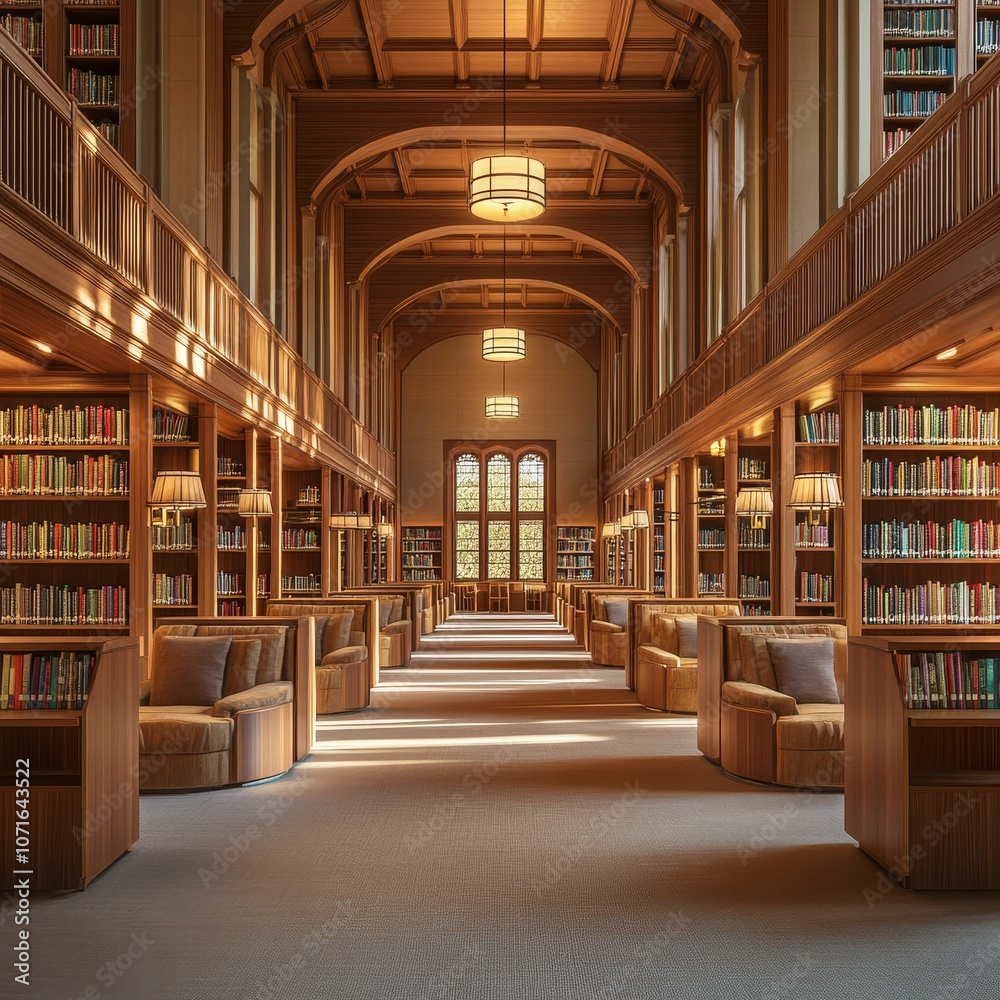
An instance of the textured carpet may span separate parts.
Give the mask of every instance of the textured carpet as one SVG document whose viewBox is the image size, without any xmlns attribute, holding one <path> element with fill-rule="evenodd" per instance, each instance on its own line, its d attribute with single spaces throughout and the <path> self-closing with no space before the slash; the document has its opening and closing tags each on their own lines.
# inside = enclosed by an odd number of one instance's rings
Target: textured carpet
<svg viewBox="0 0 1000 1000">
<path fill-rule="evenodd" d="M 696 753 L 694 719 L 649 713 L 636 706 L 619 670 L 598 669 L 549 617 L 454 617 L 425 642 L 410 669 L 386 671 L 365 713 L 320 719 L 319 750 L 282 780 L 245 789 L 142 798 L 140 843 L 82 893 L 34 896 L 32 988 L 17 987 L 4 971 L 0 996 L 65 997 L 330 1000 L 698 998 L 992 998 L 1000 994 L 1000 895 L 993 893 L 915 893 L 892 887 L 843 832 L 843 796 L 800 794 L 733 782 Z M 3 908 L 2 939 L 9 956 L 14 930 L 9 905 Z"/>
</svg>

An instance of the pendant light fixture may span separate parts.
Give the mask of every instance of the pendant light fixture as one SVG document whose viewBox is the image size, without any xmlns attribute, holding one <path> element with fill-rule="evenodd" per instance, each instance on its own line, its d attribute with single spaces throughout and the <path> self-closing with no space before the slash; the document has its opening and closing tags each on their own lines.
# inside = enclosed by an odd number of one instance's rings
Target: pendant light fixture
<svg viewBox="0 0 1000 1000">
<path fill-rule="evenodd" d="M 487 418 L 519 418 L 519 397 L 506 395 L 506 362 L 503 366 L 502 394 L 487 396 L 485 400 L 485 414 Z"/>
<path fill-rule="evenodd" d="M 474 160 L 470 166 L 469 209 L 475 216 L 489 221 L 525 221 L 538 217 L 545 209 L 545 166 L 541 161 L 524 155 L 507 155 L 507 105 L 506 82 L 507 58 L 507 6 L 504 0 L 502 12 L 503 24 L 502 106 L 503 110 L 503 155 L 487 156 Z"/>
<path fill-rule="evenodd" d="M 485 360 L 500 362 L 523 360 L 526 356 L 525 333 L 523 329 L 508 326 L 506 318 L 506 226 L 503 226 L 503 271 L 502 288 L 503 318 L 501 326 L 485 329 L 482 336 L 482 355 Z"/>
</svg>

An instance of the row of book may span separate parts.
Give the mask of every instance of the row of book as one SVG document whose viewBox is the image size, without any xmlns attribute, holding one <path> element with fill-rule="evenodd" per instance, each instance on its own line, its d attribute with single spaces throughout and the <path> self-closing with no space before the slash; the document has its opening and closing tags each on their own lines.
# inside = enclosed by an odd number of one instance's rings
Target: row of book
<svg viewBox="0 0 1000 1000">
<path fill-rule="evenodd" d="M 185 551 L 194 549 L 194 530 L 192 521 L 188 519 L 183 521 L 178 525 L 155 525 L 151 527 L 151 546 L 153 551 Z"/>
<path fill-rule="evenodd" d="M 217 475 L 222 476 L 235 476 L 239 477 L 245 475 L 245 467 L 242 460 L 230 457 L 219 456 L 217 459 Z"/>
<path fill-rule="evenodd" d="M 913 134 L 913 130 L 909 128 L 897 128 L 883 131 L 883 158 L 887 158 L 900 148 L 907 139 Z"/>
<path fill-rule="evenodd" d="M 933 455 L 918 461 L 895 460 L 891 458 L 865 459 L 863 464 L 862 495 L 866 497 L 897 496 L 961 497 L 971 496 L 994 497 L 1000 495 L 1000 465 L 988 462 L 977 456 L 969 457 L 941 455 Z"/>
<path fill-rule="evenodd" d="M 127 588 L 110 586 L 88 588 L 83 586 L 59 585 L 17 585 L 0 589 L 0 624 L 122 626 L 128 626 L 127 603 Z"/>
<path fill-rule="evenodd" d="M 129 492 L 129 464 L 127 460 L 106 454 L 73 456 L 42 454 L 4 454 L 0 459 L 0 493 L 7 495 L 101 496 L 114 495 L 127 496 Z"/>
<path fill-rule="evenodd" d="M 698 547 L 701 549 L 724 549 L 726 534 L 724 530 L 712 528 L 710 529 L 700 529 L 698 533 Z"/>
<path fill-rule="evenodd" d="M 165 442 L 185 442 L 190 440 L 189 433 L 189 416 L 185 414 L 166 410 L 154 409 L 153 414 L 153 423 L 154 441 Z"/>
<path fill-rule="evenodd" d="M 920 75 L 943 76 L 955 76 L 955 47 L 944 45 L 918 46 L 888 46 L 884 52 L 883 71 L 886 76 L 909 76 Z"/>
<path fill-rule="evenodd" d="M 830 574 L 826 574 L 802 572 L 799 576 L 798 601 L 805 603 L 830 603 L 834 601 L 834 577 Z"/>
<path fill-rule="evenodd" d="M 292 529 L 284 528 L 282 532 L 281 544 L 283 549 L 302 548 L 318 548 L 320 544 L 320 533 L 314 529 Z"/>
<path fill-rule="evenodd" d="M 222 617 L 241 617 L 247 615 L 245 600 L 218 600 L 218 615 Z"/>
<path fill-rule="evenodd" d="M 43 27 L 40 20 L 6 13 L 0 16 L 0 27 L 9 33 L 16 43 L 32 56 L 41 56 L 43 43 Z"/>
<path fill-rule="evenodd" d="M 282 574 L 281 586 L 283 591 L 310 592 L 319 592 L 320 588 L 320 577 L 316 574 L 300 575 Z"/>
<path fill-rule="evenodd" d="M 433 567 L 437 565 L 435 557 L 430 555 L 406 554 L 402 558 L 402 565 L 404 568 L 409 567 Z"/>
<path fill-rule="evenodd" d="M 120 127 L 117 123 L 111 122 L 99 122 L 94 124 L 99 133 L 112 145 L 118 149 L 120 134 Z"/>
<path fill-rule="evenodd" d="M 1000 21 L 988 19 L 977 20 L 976 29 L 976 54 L 985 55 L 992 54 L 1000 51 Z"/>
<path fill-rule="evenodd" d="M 738 459 L 738 478 L 742 480 L 766 480 L 768 476 L 766 459 L 752 458 L 741 455 Z"/>
<path fill-rule="evenodd" d="M 559 569 L 557 572 L 557 579 L 564 580 L 589 581 L 593 580 L 593 568 L 586 569 Z M 474 579 L 478 578 L 478 572 L 473 574 L 469 579 Z"/>
<path fill-rule="evenodd" d="M 812 413 L 800 414 L 799 419 L 799 434 L 801 442 L 810 443 L 839 443 L 840 437 L 840 414 L 834 411 L 821 411 Z"/>
<path fill-rule="evenodd" d="M 61 651 L 46 652 L 4 653 L 0 659 L 0 710 L 78 710 L 83 708 L 89 692 L 95 657 L 90 652 Z"/>
<path fill-rule="evenodd" d="M 592 545 L 590 540 L 559 539 L 557 542 L 557 551 L 562 552 L 592 552 Z"/>
<path fill-rule="evenodd" d="M 217 548 L 220 550 L 245 550 L 247 546 L 247 534 L 246 529 L 242 526 L 238 525 L 231 528 L 227 528 L 220 526 L 217 529 Z"/>
<path fill-rule="evenodd" d="M 592 564 L 592 556 L 588 555 L 576 555 L 564 553 L 557 553 L 557 566 L 566 568 L 570 567 L 577 568 L 586 568 Z"/>
<path fill-rule="evenodd" d="M 223 571 L 218 571 L 217 576 L 217 594 L 226 596 L 245 595 L 245 574 Z"/>
<path fill-rule="evenodd" d="M 0 522 L 0 558 L 25 560 L 30 559 L 128 559 L 130 533 L 128 525 L 116 522 L 104 523 L 57 523 L 48 521 L 25 523 L 8 520 Z"/>
<path fill-rule="evenodd" d="M 119 52 L 119 25 L 115 23 L 105 24 L 87 24 L 74 22 L 69 25 L 69 56 L 117 56 Z"/>
<path fill-rule="evenodd" d="M 954 38 L 954 13 L 952 9 L 922 11 L 891 9 L 884 10 L 883 35 L 887 38 L 913 37 L 918 38 Z"/>
<path fill-rule="evenodd" d="M 442 529 L 437 527 L 425 528 L 411 528 L 404 528 L 404 541 L 416 539 L 436 539 L 440 540 L 442 536 Z"/>
<path fill-rule="evenodd" d="M 707 467 L 699 467 L 698 472 L 698 488 L 703 490 L 714 489 L 714 474 L 712 469 Z"/>
<path fill-rule="evenodd" d="M 591 527 L 566 527 L 560 526 L 558 529 L 558 534 L 561 539 L 593 540 L 595 536 L 595 529 Z"/>
<path fill-rule="evenodd" d="M 699 580 L 698 589 L 699 595 L 721 595 L 725 593 L 725 573 L 705 573 L 703 572 L 699 574 Z"/>
<path fill-rule="evenodd" d="M 769 537 L 769 529 L 765 527 L 753 527 L 742 518 L 738 522 L 738 535 L 737 539 L 739 548 L 768 549 L 770 544 Z"/>
<path fill-rule="evenodd" d="M 885 117 L 928 117 L 943 104 L 949 95 L 946 91 L 934 90 L 893 90 L 885 93 L 883 99 L 883 113 Z"/>
<path fill-rule="evenodd" d="M 238 511 L 240 490 L 238 487 L 221 487 L 217 489 L 217 510 L 225 510 Z"/>
<path fill-rule="evenodd" d="M 266 597 L 270 595 L 270 576 L 266 573 L 260 573 L 257 578 L 257 592 L 258 596 Z"/>
<path fill-rule="evenodd" d="M 193 605 L 195 601 L 195 591 L 193 574 L 182 574 L 174 575 L 158 573 L 153 575 L 153 604 L 158 605 Z"/>
<path fill-rule="evenodd" d="M 433 581 L 441 579 L 437 570 L 419 569 L 413 568 L 406 571 L 406 578 L 413 582 Z"/>
<path fill-rule="evenodd" d="M 84 406 L 76 405 L 71 407 L 59 404 L 52 409 L 36 405 L 21 405 L 0 410 L 0 444 L 29 445 L 90 444 L 128 446 L 128 409 L 100 404 Z"/>
<path fill-rule="evenodd" d="M 105 74 L 73 67 L 68 71 L 66 90 L 82 104 L 114 107 L 118 105 L 120 84 L 119 76 L 115 74 Z"/>
<path fill-rule="evenodd" d="M 1000 586 L 989 582 L 977 583 L 962 581 L 948 583 L 934 581 L 908 586 L 875 584 L 864 578 L 863 583 L 863 625 L 992 625 L 1000 623 Z"/>
<path fill-rule="evenodd" d="M 829 525 L 823 524 L 811 524 L 807 522 L 795 522 L 795 547 L 800 548 L 807 548 L 814 547 L 827 548 L 831 546 L 831 530 Z"/>
<path fill-rule="evenodd" d="M 1000 526 L 992 521 L 966 521 L 955 519 L 947 523 L 891 520 L 864 524 L 862 534 L 863 558 L 892 559 L 896 558 L 929 559 L 1000 558 Z"/>
<path fill-rule="evenodd" d="M 913 445 L 1000 445 L 1000 407 L 989 410 L 980 408 L 974 404 L 952 405 L 943 408 L 935 405 L 907 406 L 898 404 L 894 406 L 884 406 L 881 410 L 865 409 L 863 425 L 863 444 L 874 446 Z"/>
<path fill-rule="evenodd" d="M 404 539 L 402 545 L 402 552 L 440 552 L 441 548 L 440 539 L 434 540 L 422 540 Z"/>
<path fill-rule="evenodd" d="M 744 617 L 758 617 L 771 616 L 773 613 L 769 605 L 761 605 L 745 604 L 742 609 L 742 613 Z"/>
<path fill-rule="evenodd" d="M 741 599 L 757 599 L 770 597 L 770 580 L 759 576 L 740 575 L 738 592 Z"/>
<path fill-rule="evenodd" d="M 935 651 L 931 652 L 898 652 L 894 654 L 907 708 L 920 709 L 998 709 L 997 688 L 1000 658 L 976 653 L 966 653 L 955 651 Z"/>
</svg>

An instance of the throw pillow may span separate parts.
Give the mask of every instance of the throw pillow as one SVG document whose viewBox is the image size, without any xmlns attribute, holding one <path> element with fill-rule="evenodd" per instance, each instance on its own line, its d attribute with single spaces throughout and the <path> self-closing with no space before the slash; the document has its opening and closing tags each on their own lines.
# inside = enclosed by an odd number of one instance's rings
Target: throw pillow
<svg viewBox="0 0 1000 1000">
<path fill-rule="evenodd" d="M 150 706 L 181 705 L 212 705 L 221 698 L 226 662 L 232 640 L 231 636 L 184 636 L 160 635 L 155 638 L 153 653 L 153 670 Z"/>
<path fill-rule="evenodd" d="M 397 597 L 392 599 L 391 604 L 391 610 L 389 619 L 389 623 L 393 623 L 404 619 L 404 611 L 405 597 Z"/>
<path fill-rule="evenodd" d="M 652 644 L 658 648 L 676 655 L 678 654 L 678 640 L 675 616 L 671 615 L 653 615 L 651 626 L 651 634 Z"/>
<path fill-rule="evenodd" d="M 353 619 L 353 613 L 347 612 L 340 614 L 335 614 L 330 616 L 327 623 L 322 650 L 323 657 L 334 651 L 350 645 L 350 641 Z"/>
<path fill-rule="evenodd" d="M 222 690 L 223 697 L 254 687 L 258 670 L 261 652 L 261 640 L 257 638 L 239 638 L 233 637 L 225 667 Z"/>
<path fill-rule="evenodd" d="M 268 626 L 248 625 L 233 626 L 229 625 L 213 626 L 204 625 L 199 627 L 199 636 L 210 635 L 214 636 L 223 635 L 233 636 L 234 630 L 238 629 L 241 638 L 259 638 L 261 642 L 261 652 L 255 684 L 261 684 L 282 680 L 287 628 L 283 625 Z"/>
<path fill-rule="evenodd" d="M 834 670 L 834 643 L 832 638 L 826 637 L 809 638 L 770 638 L 766 640 L 768 649 L 777 679 L 777 689 L 783 693 L 791 696 L 800 704 L 824 703 L 839 704 L 840 700 Z"/>
<path fill-rule="evenodd" d="M 692 658 L 697 658 L 698 652 L 698 629 L 697 616 L 691 615 L 677 615 L 675 619 L 677 635 L 678 655 L 681 659 Z"/>
<path fill-rule="evenodd" d="M 380 630 L 385 628 L 389 624 L 392 608 L 392 604 L 391 600 L 384 598 L 379 598 L 379 626 Z"/>
<path fill-rule="evenodd" d="M 605 600 L 605 620 L 625 631 L 627 627 L 627 601 L 623 599 L 614 598 Z"/>
</svg>

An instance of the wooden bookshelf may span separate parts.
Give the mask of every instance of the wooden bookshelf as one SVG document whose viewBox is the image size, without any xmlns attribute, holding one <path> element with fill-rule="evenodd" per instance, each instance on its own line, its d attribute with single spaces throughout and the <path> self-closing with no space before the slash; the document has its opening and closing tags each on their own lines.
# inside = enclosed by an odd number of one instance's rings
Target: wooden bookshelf
<svg viewBox="0 0 1000 1000">
<path fill-rule="evenodd" d="M 15 814 L 23 800 L 22 780 L 26 780 L 30 828 L 27 864 L 30 887 L 39 890 L 83 889 L 101 872 L 132 847 L 139 837 L 138 764 L 139 637 L 98 639 L 55 635 L 42 639 L 0 638 L 0 670 L 19 654 L 38 664 L 38 678 L 47 667 L 58 685 L 60 656 L 75 658 L 74 677 L 83 677 L 82 664 L 89 661 L 89 684 L 80 708 L 74 699 L 61 702 L 75 707 L 55 708 L 50 685 L 48 701 L 41 695 L 42 681 L 36 685 L 36 697 L 31 708 L 0 707 L 0 744 L 4 763 L 0 771 L 0 813 L 6 818 L 0 834 L 3 856 L 9 862 L 14 860 Z M 6 863 L 1 877 L 3 890 L 13 889 L 20 865 Z M 20 760 L 29 762 L 26 779 Z"/>
<path fill-rule="evenodd" d="M 248 519 L 249 545 L 247 576 L 248 586 L 253 580 L 256 615 L 265 615 L 267 602 L 271 599 L 275 582 L 274 571 L 274 540 L 280 537 L 279 519 L 282 505 L 280 465 L 281 441 L 254 435 L 251 451 L 254 460 L 247 472 L 255 488 L 271 490 L 273 516 Z"/>
<path fill-rule="evenodd" d="M 152 570 L 151 602 L 157 618 L 199 611 L 199 549 L 205 552 L 197 511 L 184 511 L 170 524 L 163 526 L 153 523 L 149 530 Z M 185 410 L 154 404 L 152 412 L 153 439 L 152 446 L 152 474 L 169 471 L 202 471 L 199 441 L 199 414 L 195 407 Z"/>
<path fill-rule="evenodd" d="M 43 3 L 19 3 L 8 0 L 0 3 L 0 23 L 31 56 L 36 59 L 58 86 L 77 99 L 82 113 L 131 165 L 135 162 L 135 136 L 136 38 L 135 0 L 115 0 L 111 2 L 77 2 L 73 0 L 47 0 Z"/>
<path fill-rule="evenodd" d="M 924 629 L 976 631 L 1000 625 L 1000 596 L 997 585 L 1000 548 L 997 525 L 997 507 L 1000 497 L 1000 413 L 995 392 L 901 392 L 875 388 L 851 395 L 856 420 L 854 452 L 860 461 L 845 461 L 846 519 L 853 533 L 849 546 L 860 566 L 856 607 L 844 607 L 852 633 Z"/>
<path fill-rule="evenodd" d="M 694 527 L 693 537 L 694 551 L 691 561 L 694 571 L 694 579 L 689 581 L 689 592 L 701 597 L 716 596 L 722 597 L 727 594 L 726 545 L 730 533 L 727 520 L 726 485 L 726 455 L 699 454 L 694 461 L 693 493 Z"/>
<path fill-rule="evenodd" d="M 735 559 L 730 554 L 728 576 L 735 585 L 735 594 L 740 602 L 743 614 L 751 616 L 772 616 L 772 599 L 776 599 L 773 535 L 775 517 L 752 518 L 735 512 L 737 497 L 741 490 L 773 490 L 773 442 L 770 432 L 757 438 L 740 431 L 735 437 L 735 470 L 731 466 L 727 471 L 730 481 L 735 471 L 734 486 L 727 491 L 734 511 L 735 534 L 727 524 L 727 541 L 735 551 Z"/>
<path fill-rule="evenodd" d="M 788 510 L 792 531 L 790 542 L 794 565 L 792 585 L 795 605 L 782 612 L 798 616 L 809 615 L 837 617 L 841 615 L 839 578 L 842 553 L 841 537 L 842 510 L 812 512 Z M 800 405 L 795 408 L 794 451 L 793 475 L 809 473 L 828 473 L 841 476 L 840 445 L 840 406 L 834 401 L 815 410 Z"/>
<path fill-rule="evenodd" d="M 437 581 L 442 579 L 442 526 L 407 526 L 402 529 L 401 552 L 401 574 L 403 582 Z"/>
<path fill-rule="evenodd" d="M 217 564 L 215 592 L 217 615 L 229 617 L 246 615 L 250 582 L 253 578 L 248 575 L 250 542 L 247 520 L 238 513 L 240 491 L 247 487 L 247 464 L 248 444 L 245 437 L 231 437 L 219 435 L 217 439 L 216 468 L 216 504 L 217 510 L 216 533 Z"/>
<path fill-rule="evenodd" d="M 280 551 L 280 592 L 283 597 L 306 596 L 321 596 L 325 593 L 323 576 L 324 554 L 329 537 L 328 522 L 323 524 L 323 475 L 320 469 L 286 469 L 282 471 L 283 489 L 283 504 L 279 537 Z"/>
<path fill-rule="evenodd" d="M 935 709 L 907 708 L 904 678 L 911 658 L 950 654 L 965 661 L 993 658 L 993 702 L 1000 669 L 1000 640 L 995 636 L 948 637 L 931 633 L 925 636 L 857 637 L 850 640 L 849 671 L 845 709 L 845 830 L 896 882 L 913 889 L 1000 889 L 1000 857 L 996 850 L 996 831 L 1000 818 L 1000 710 L 995 708 Z"/>
<path fill-rule="evenodd" d="M 595 528 L 591 526 L 578 526 L 558 525 L 556 529 L 556 579 L 568 581 L 594 581 L 595 555 L 594 549 L 595 537 Z"/>
<path fill-rule="evenodd" d="M 146 615 L 142 599 L 133 607 L 133 596 L 144 589 L 140 582 L 144 560 L 134 547 L 143 543 L 145 489 L 141 486 L 147 467 L 140 444 L 133 441 L 133 412 L 141 412 L 143 376 L 130 380 L 36 379 L 28 404 L 23 385 L 0 385 L 0 560 L 6 568 L 0 577 L 0 633 L 40 633 L 71 630 L 83 634 L 125 634 L 144 627 Z"/>
</svg>

